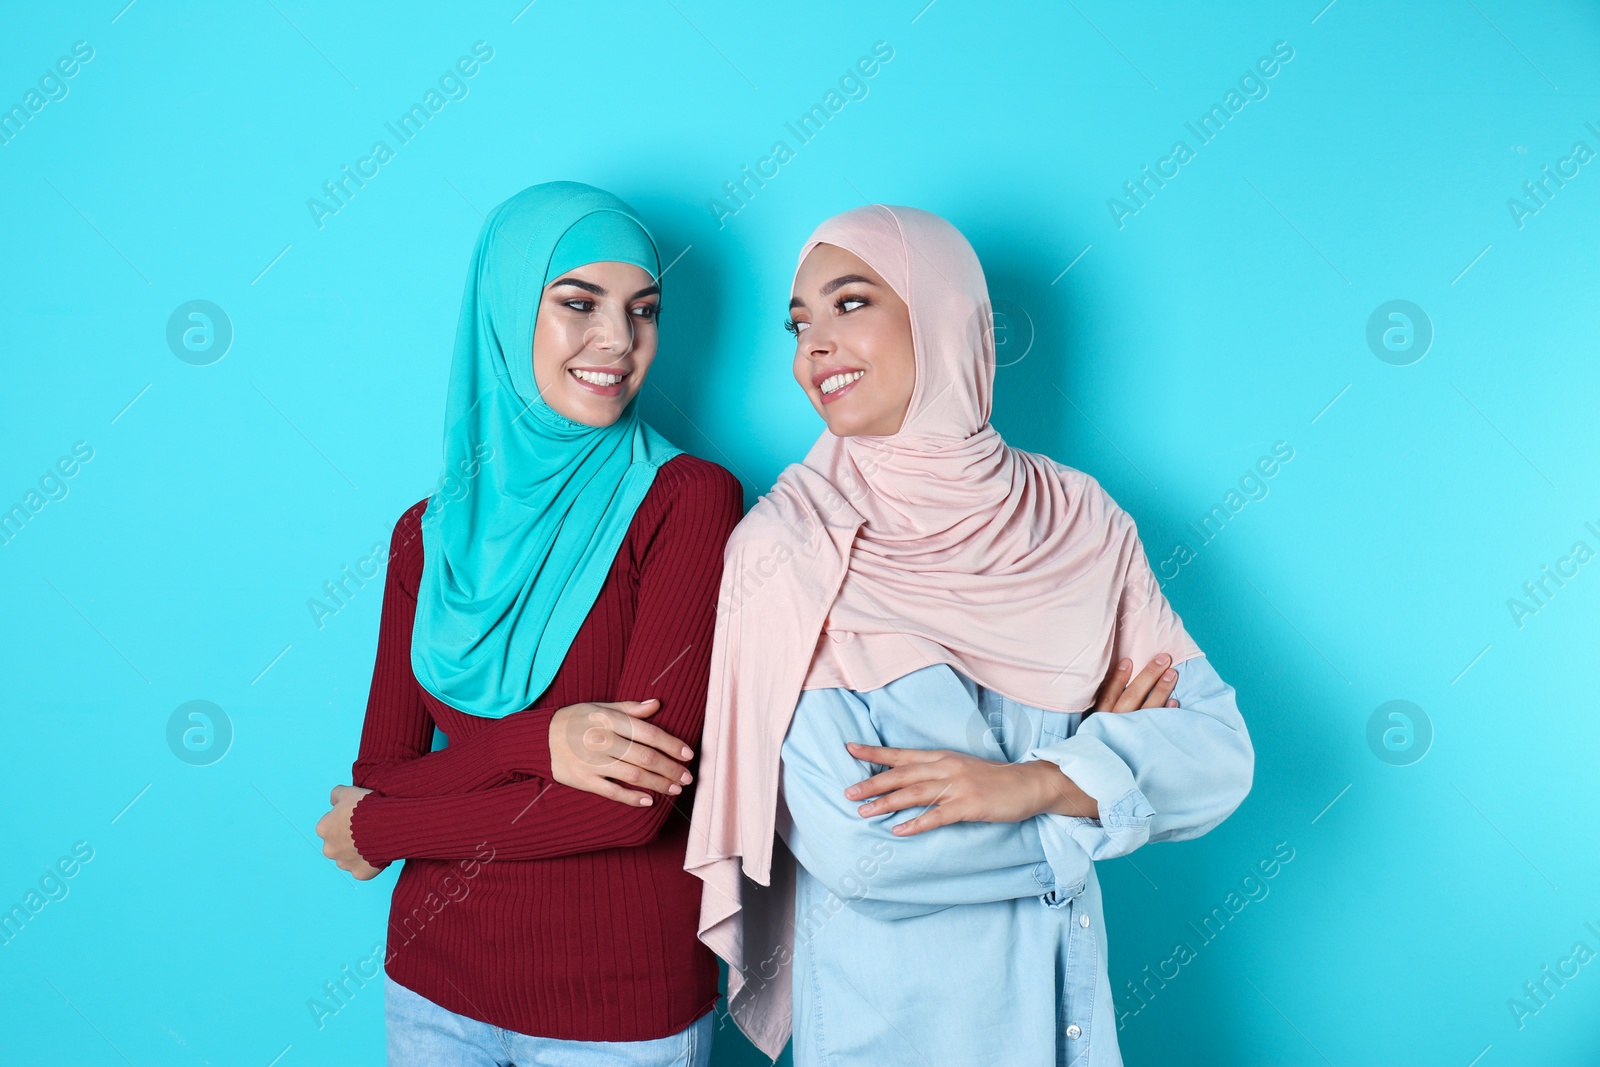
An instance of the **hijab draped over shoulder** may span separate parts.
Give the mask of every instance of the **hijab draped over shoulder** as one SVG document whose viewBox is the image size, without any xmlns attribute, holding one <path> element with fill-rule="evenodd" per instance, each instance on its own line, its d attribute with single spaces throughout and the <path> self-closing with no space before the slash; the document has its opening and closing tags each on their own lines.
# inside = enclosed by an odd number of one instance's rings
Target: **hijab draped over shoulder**
<svg viewBox="0 0 1600 1067">
<path fill-rule="evenodd" d="M 1178 663 L 1202 654 L 1157 586 L 1132 520 L 1089 475 L 1041 455 L 1010 448 L 989 422 L 995 365 L 988 291 L 979 259 L 961 233 L 937 215 L 911 208 L 871 205 L 835 216 L 818 227 L 800 251 L 799 263 L 821 242 L 851 251 L 875 270 L 909 306 L 916 380 L 903 425 L 894 435 L 841 437 L 824 432 L 800 463 L 790 465 L 735 531 L 726 548 L 698 782 L 685 868 L 704 880 L 699 936 L 729 964 L 729 1011 L 754 1044 L 775 1058 L 790 1035 L 795 860 L 776 839 L 780 749 L 802 689 L 834 686 L 867 691 L 939 662 L 1018 702 L 1065 713 L 1088 709 L 1112 662 L 1126 656 L 1141 664 L 1164 650 Z"/>
</svg>

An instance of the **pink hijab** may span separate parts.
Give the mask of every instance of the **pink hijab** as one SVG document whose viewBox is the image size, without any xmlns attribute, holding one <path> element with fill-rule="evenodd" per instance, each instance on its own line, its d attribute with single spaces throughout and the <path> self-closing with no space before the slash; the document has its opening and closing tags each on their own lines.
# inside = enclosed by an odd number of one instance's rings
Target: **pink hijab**
<svg viewBox="0 0 1600 1067">
<path fill-rule="evenodd" d="M 981 264 L 963 235 L 939 216 L 911 208 L 872 205 L 834 216 L 816 229 L 799 253 L 801 263 L 819 242 L 842 247 L 868 263 L 909 306 L 917 376 L 903 426 L 893 435 L 839 438 L 824 432 L 800 464 L 791 464 L 736 529 L 726 548 L 698 781 L 685 868 L 704 881 L 699 937 L 729 964 L 729 1013 L 753 1042 L 775 1060 L 790 1035 L 795 860 L 778 837 L 780 749 L 802 689 L 837 686 L 870 691 L 921 667 L 941 662 L 1018 702 L 1065 713 L 1088 709 L 1112 662 L 1126 655 L 1139 666 L 1163 650 L 1177 663 L 1202 654 L 1157 586 L 1133 523 L 1091 476 L 1041 455 L 1010 448 L 989 423 L 994 372 L 990 303 Z"/>
</svg>

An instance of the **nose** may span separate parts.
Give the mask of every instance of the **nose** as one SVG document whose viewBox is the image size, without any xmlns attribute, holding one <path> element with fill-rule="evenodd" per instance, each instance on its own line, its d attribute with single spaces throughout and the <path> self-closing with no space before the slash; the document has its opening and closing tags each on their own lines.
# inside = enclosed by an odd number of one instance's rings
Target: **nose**
<svg viewBox="0 0 1600 1067">
<path fill-rule="evenodd" d="M 800 341 L 803 353 L 810 359 L 827 358 L 835 353 L 835 345 L 827 328 L 823 323 L 812 323 L 800 335 Z"/>
<path fill-rule="evenodd" d="M 610 302 L 597 305 L 590 313 L 585 335 L 585 343 L 612 359 L 619 359 L 631 351 L 634 343 L 633 321 L 622 308 Z"/>
</svg>

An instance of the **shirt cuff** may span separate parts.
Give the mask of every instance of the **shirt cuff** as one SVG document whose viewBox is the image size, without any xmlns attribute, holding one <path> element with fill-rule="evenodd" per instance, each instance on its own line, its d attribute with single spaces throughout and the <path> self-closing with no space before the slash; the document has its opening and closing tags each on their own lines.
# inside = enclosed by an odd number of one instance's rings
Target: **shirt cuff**
<svg viewBox="0 0 1600 1067">
<path fill-rule="evenodd" d="M 1049 889 L 1039 898 L 1046 907 L 1058 908 L 1067 905 L 1081 893 L 1087 881 L 1089 860 L 1085 850 L 1073 838 L 1065 825 L 1057 821 L 1063 817 L 1045 813 L 1034 817 L 1046 862 L 1040 866 L 1044 871 L 1036 870 L 1035 875 L 1040 881 L 1050 880 Z"/>
<path fill-rule="evenodd" d="M 1084 734 L 1076 734 L 1055 744 L 1033 748 L 1025 755 L 1024 760 L 1047 760 L 1054 763 L 1085 793 L 1096 800 L 1100 814 L 1098 819 L 1047 813 L 1039 817 L 1068 834 L 1094 861 L 1129 854 L 1148 841 L 1154 809 L 1137 785 L 1128 764 L 1098 738 Z"/>
</svg>

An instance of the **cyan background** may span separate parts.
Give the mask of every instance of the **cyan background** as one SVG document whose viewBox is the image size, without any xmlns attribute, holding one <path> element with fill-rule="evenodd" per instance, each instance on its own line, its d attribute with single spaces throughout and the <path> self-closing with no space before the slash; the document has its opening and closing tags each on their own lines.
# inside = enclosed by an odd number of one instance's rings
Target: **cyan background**
<svg viewBox="0 0 1600 1067">
<path fill-rule="evenodd" d="M 1588 163 L 1519 227 L 1507 202 L 1580 141 L 1600 150 L 1600 18 L 1593 4 L 1463 0 L 1213 5 L 927 1 L 779 6 L 670 0 L 323 7 L 299 0 L 218 5 L 111 2 L 8 9 L 0 39 L 0 106 L 11 108 L 79 40 L 95 55 L 0 151 L 0 332 L 5 357 L 0 506 L 10 509 L 80 440 L 95 454 L 0 551 L 8 752 L 0 787 L 0 906 L 10 908 L 80 840 L 94 855 L 0 952 L 0 1060 L 8 1064 L 380 1064 L 383 997 L 374 981 L 319 1028 L 307 1003 L 381 939 L 392 875 L 357 885 L 322 858 L 312 827 L 355 756 L 382 589 L 371 584 L 319 630 L 306 602 L 361 559 L 438 477 L 445 378 L 465 268 L 483 211 L 529 183 L 569 177 L 617 191 L 650 219 L 669 257 L 663 355 L 646 388 L 646 415 L 676 442 L 737 472 L 752 501 L 821 429 L 789 375 L 790 340 L 780 329 L 795 252 L 817 221 L 870 199 L 930 208 L 958 224 L 982 255 L 1004 331 L 994 421 L 1010 440 L 1092 472 L 1137 519 L 1153 564 L 1185 537 L 1198 552 L 1163 585 L 1240 701 L 1259 753 L 1254 793 L 1211 835 L 1103 865 L 1118 1006 L 1140 1007 L 1131 987 L 1186 939 L 1198 954 L 1128 1018 L 1120 1040 L 1131 1065 L 1600 1064 L 1600 962 L 1546 980 L 1580 941 L 1600 952 L 1594 668 L 1600 563 L 1588 562 L 1519 627 L 1507 603 L 1581 541 L 1600 549 L 1594 413 L 1600 163 Z M 1151 164 L 1280 40 L 1294 58 L 1120 230 L 1106 203 Z M 221 361 L 194 367 L 167 347 L 168 316 L 194 298 L 221 306 L 236 335 Z M 1424 359 L 1396 367 L 1368 347 L 1368 316 L 1394 298 L 1420 305 L 1436 333 Z M 196 698 L 224 708 L 234 735 L 221 761 L 192 767 L 168 748 L 168 718 Z M 1434 735 L 1423 759 L 1392 766 L 1368 743 L 1368 719 L 1390 699 L 1420 706 Z M 479 40 L 495 55 L 408 145 L 384 130 Z M 803 147 L 785 130 L 881 40 L 894 57 Z M 1187 531 L 1281 440 L 1295 455 L 1205 547 Z M 320 230 L 305 203 L 382 137 L 397 154 Z M 1208 945 L 1192 931 L 1280 841 L 1295 854 Z M 722 225 L 707 204 L 782 137 L 796 155 Z M 729 1025 L 720 1029 L 717 1064 L 762 1063 Z"/>
</svg>

